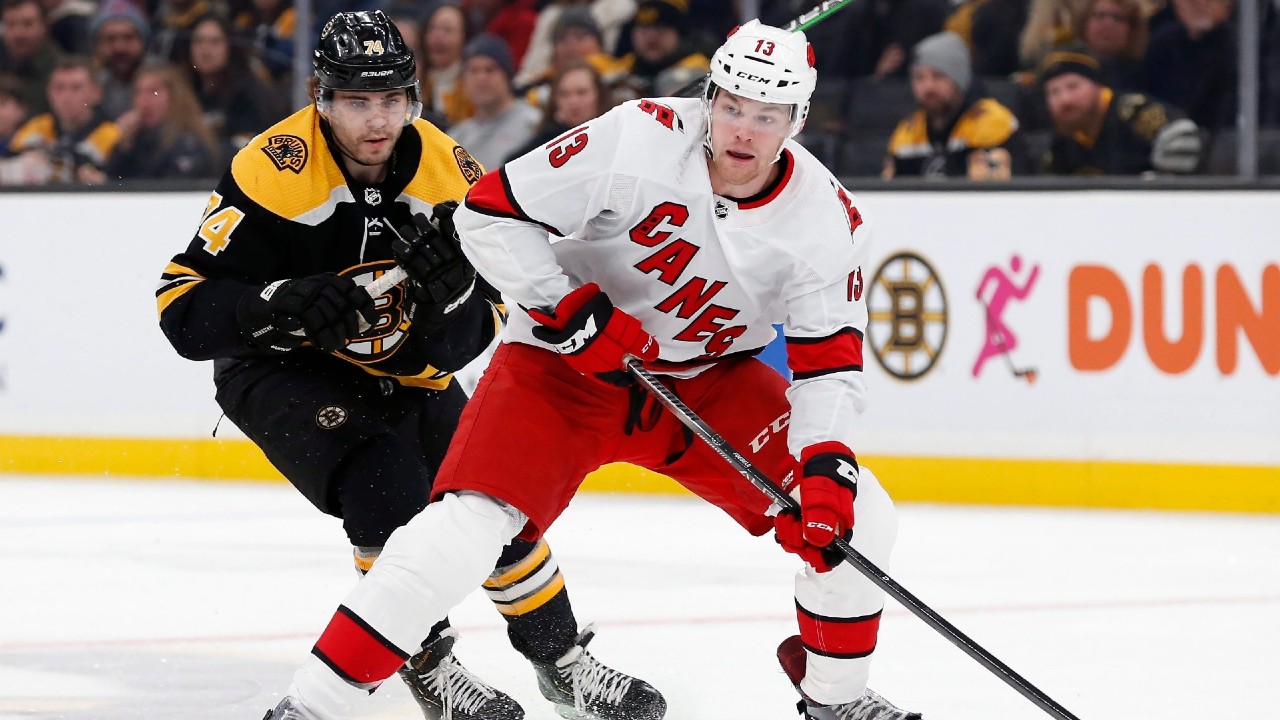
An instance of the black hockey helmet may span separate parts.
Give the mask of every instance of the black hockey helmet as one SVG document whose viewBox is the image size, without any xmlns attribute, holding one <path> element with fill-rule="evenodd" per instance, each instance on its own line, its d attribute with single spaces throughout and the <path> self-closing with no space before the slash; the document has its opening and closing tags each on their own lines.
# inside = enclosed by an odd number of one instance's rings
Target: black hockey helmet
<svg viewBox="0 0 1280 720">
<path fill-rule="evenodd" d="M 377 91 L 411 87 L 417 82 L 415 59 L 396 26 L 381 10 L 337 13 L 323 28 L 314 54 L 314 67 L 319 86 L 328 89 L 359 91 Z"/>
<path fill-rule="evenodd" d="M 403 125 L 410 125 L 421 116 L 422 106 L 414 56 L 397 28 L 382 11 L 338 12 L 323 28 L 314 56 L 315 75 L 317 80 L 316 108 L 327 117 L 332 109 L 332 91 L 337 90 L 372 92 L 405 88 L 408 102 Z"/>
</svg>

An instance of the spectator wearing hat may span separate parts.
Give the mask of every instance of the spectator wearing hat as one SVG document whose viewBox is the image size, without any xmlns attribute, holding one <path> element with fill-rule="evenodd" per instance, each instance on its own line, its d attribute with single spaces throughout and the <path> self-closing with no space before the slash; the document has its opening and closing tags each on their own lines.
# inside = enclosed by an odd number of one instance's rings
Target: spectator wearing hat
<svg viewBox="0 0 1280 720">
<path fill-rule="evenodd" d="M 1045 172 L 1057 175 L 1139 175 L 1152 172 L 1191 173 L 1197 169 L 1201 160 L 1202 138 L 1196 125 L 1179 111 L 1140 93 L 1118 93 L 1100 81 L 1100 65 L 1096 59 L 1086 54 L 1068 51 L 1054 51 L 1043 61 L 1040 79 L 1053 128 L 1053 140 L 1044 161 Z"/>
<path fill-rule="evenodd" d="M 644 0 L 637 11 L 631 31 L 632 52 L 620 59 L 627 72 L 626 83 L 632 88 L 636 97 L 650 97 L 671 95 L 709 70 L 709 60 L 706 55 L 696 50 L 686 36 L 688 20 L 687 0 Z"/>
<path fill-rule="evenodd" d="M 614 57 L 621 29 L 634 18 L 637 7 L 637 0 L 553 0 L 545 5 L 539 13 L 528 49 L 516 75 L 515 82 L 516 87 L 528 87 L 548 81 L 555 73 L 564 68 L 563 63 L 557 67 L 552 60 L 554 40 L 562 15 L 572 9 L 584 9 L 589 13 L 599 41 L 600 53 Z"/>
<path fill-rule="evenodd" d="M 16 154 L 34 153 L 50 164 L 49 181 L 56 183 L 82 183 L 87 171 L 102 173 L 120 136 L 120 129 L 98 109 L 100 93 L 90 59 L 82 56 L 65 56 L 55 64 L 47 90 L 50 112 L 38 114 L 25 123 L 16 133 L 10 143 L 10 150 Z"/>
<path fill-rule="evenodd" d="M 933 178 L 962 177 L 974 180 L 1007 180 L 1014 174 L 1026 174 L 1031 170 L 1027 150 L 1017 119 L 1009 109 L 990 97 L 983 97 L 973 80 L 969 51 L 961 37 L 953 32 L 942 32 L 924 39 L 914 48 L 910 79 L 917 108 L 897 126 L 891 137 L 882 176 L 887 179 L 898 177 L 918 177 Z"/>
<path fill-rule="evenodd" d="M 494 35 L 482 34 L 472 39 L 464 49 L 461 81 L 464 93 L 475 111 L 471 117 L 451 127 L 448 133 L 486 168 L 496 168 L 512 151 L 526 143 L 536 131 L 541 117 L 538 110 L 516 97 L 511 85 L 514 69 L 512 57 L 504 41 Z"/>
<path fill-rule="evenodd" d="M 17 77 L 23 84 L 24 99 L 30 113 L 42 113 L 48 110 L 46 87 L 54 66 L 62 55 L 50 37 L 45 9 L 39 0 L 1 0 L 0 5 L 0 72 L 7 72 Z"/>
<path fill-rule="evenodd" d="M 143 62 L 150 33 L 150 26 L 144 15 L 129 0 L 108 0 L 93 18 L 90 28 L 94 60 L 99 69 L 97 78 L 102 94 L 100 106 L 105 116 L 114 120 L 131 107 L 133 94 L 132 85 L 137 73 Z"/>
</svg>

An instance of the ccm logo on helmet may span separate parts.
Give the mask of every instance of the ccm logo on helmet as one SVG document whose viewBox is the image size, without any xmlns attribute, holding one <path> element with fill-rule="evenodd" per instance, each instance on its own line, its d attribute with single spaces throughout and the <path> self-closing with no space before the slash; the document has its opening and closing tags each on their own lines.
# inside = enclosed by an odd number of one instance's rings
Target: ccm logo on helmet
<svg viewBox="0 0 1280 720">
<path fill-rule="evenodd" d="M 361 73 L 360 77 L 379 77 L 391 75 L 394 71 L 389 69 L 388 70 L 372 71 L 365 71 Z"/>
<path fill-rule="evenodd" d="M 744 71 L 739 71 L 735 73 L 736 77 L 740 77 L 755 82 L 766 82 L 767 78 L 751 74 Z"/>
</svg>

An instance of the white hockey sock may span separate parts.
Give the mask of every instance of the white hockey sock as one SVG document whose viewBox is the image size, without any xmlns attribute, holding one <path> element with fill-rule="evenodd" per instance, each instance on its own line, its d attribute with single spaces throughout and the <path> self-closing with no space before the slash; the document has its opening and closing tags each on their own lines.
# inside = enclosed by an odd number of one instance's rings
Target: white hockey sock
<svg viewBox="0 0 1280 720">
<path fill-rule="evenodd" d="M 353 716 L 354 710 L 369 694 L 367 690 L 350 685 L 337 675 L 332 670 L 316 657 L 310 656 L 304 665 L 296 671 L 288 695 L 301 703 L 304 708 L 315 715 L 320 720 L 344 720 Z"/>
</svg>

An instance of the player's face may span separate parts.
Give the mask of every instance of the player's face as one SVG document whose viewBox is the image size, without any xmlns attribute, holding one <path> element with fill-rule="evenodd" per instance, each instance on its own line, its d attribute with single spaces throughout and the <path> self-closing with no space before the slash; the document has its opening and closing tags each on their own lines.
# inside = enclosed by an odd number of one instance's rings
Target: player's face
<svg viewBox="0 0 1280 720">
<path fill-rule="evenodd" d="M 1067 134 L 1089 130 L 1099 109 L 1100 86 L 1082 75 L 1074 73 L 1067 73 L 1051 79 L 1043 85 L 1047 105 L 1054 125 Z"/>
<path fill-rule="evenodd" d="M 710 170 L 714 189 L 719 193 L 739 197 L 747 197 L 763 189 L 770 179 L 774 161 L 790 133 L 792 106 L 758 101 L 741 97 L 719 89 L 711 106 L 711 143 L 713 151 Z"/>
<path fill-rule="evenodd" d="M 402 132 L 409 102 L 407 93 L 403 88 L 385 91 L 365 92 L 334 90 L 327 116 L 335 139 L 346 158 L 361 166 L 380 168 L 387 163 Z"/>
</svg>

